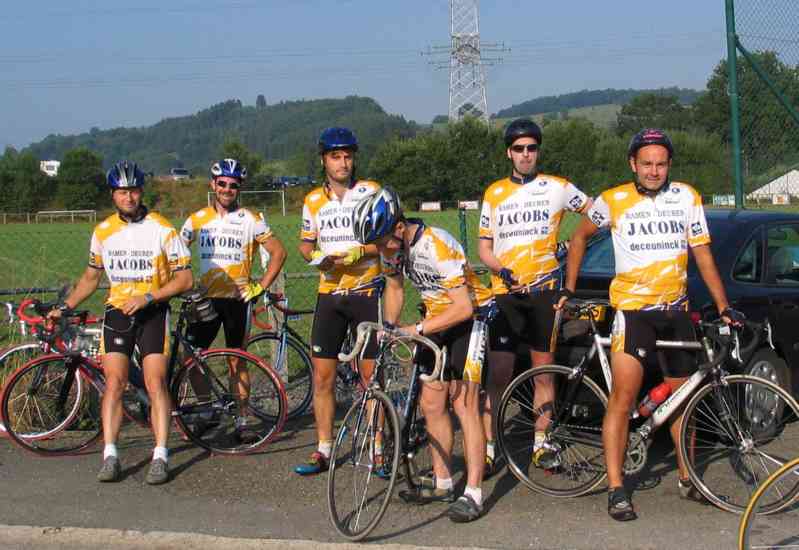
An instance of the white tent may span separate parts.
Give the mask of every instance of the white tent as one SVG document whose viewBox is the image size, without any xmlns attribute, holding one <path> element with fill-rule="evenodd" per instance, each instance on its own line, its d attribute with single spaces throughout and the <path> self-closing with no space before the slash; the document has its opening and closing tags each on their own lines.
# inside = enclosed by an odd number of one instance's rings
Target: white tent
<svg viewBox="0 0 799 550">
<path fill-rule="evenodd" d="M 772 196 L 780 194 L 787 194 L 795 197 L 799 197 L 799 170 L 794 169 L 775 179 L 747 195 L 747 199 L 755 200 L 760 199 L 770 199 Z"/>
</svg>

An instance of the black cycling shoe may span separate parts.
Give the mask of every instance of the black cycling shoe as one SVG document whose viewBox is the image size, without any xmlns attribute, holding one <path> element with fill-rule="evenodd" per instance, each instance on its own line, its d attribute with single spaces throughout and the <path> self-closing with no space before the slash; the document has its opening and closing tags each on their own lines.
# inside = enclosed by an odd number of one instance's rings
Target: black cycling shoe
<svg viewBox="0 0 799 550">
<path fill-rule="evenodd" d="M 623 487 L 618 487 L 609 490 L 608 495 L 608 512 L 611 518 L 617 521 L 623 522 L 630 521 L 637 519 L 637 515 L 634 510 L 632 502 L 626 491 Z"/>
</svg>

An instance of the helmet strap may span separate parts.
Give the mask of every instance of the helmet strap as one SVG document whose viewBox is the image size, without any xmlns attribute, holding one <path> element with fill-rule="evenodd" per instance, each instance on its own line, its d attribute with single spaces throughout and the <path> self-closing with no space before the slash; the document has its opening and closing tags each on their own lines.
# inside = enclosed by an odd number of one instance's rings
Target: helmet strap
<svg viewBox="0 0 799 550">
<path fill-rule="evenodd" d="M 510 177 L 511 181 L 514 183 L 522 184 L 526 184 L 531 182 L 535 180 L 538 175 L 537 170 L 534 170 L 531 174 L 527 175 L 522 175 L 522 177 L 517 177 L 512 173 Z"/>
<path fill-rule="evenodd" d="M 140 204 L 135 214 L 131 216 L 128 216 L 118 209 L 118 214 L 120 218 L 124 221 L 128 223 L 137 223 L 143 220 L 148 214 L 148 210 L 146 206 L 142 204 Z"/>
<path fill-rule="evenodd" d="M 638 178 L 637 174 L 634 174 L 633 179 L 635 187 L 639 194 L 653 198 L 659 194 L 668 190 L 671 182 L 668 176 L 665 181 L 658 189 L 654 190 L 649 189 L 643 186 L 640 182 Z"/>
</svg>

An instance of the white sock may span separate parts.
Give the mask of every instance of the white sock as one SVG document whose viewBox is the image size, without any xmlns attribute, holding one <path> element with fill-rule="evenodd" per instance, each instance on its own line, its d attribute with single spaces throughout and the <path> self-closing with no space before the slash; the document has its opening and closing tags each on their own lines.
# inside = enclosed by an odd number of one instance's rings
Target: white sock
<svg viewBox="0 0 799 550">
<path fill-rule="evenodd" d="M 103 460 L 111 456 L 118 458 L 117 448 L 115 444 L 105 444 L 103 454 Z"/>
<path fill-rule="evenodd" d="M 452 478 L 439 478 L 435 477 L 436 488 L 438 489 L 451 490 L 453 487 L 453 483 Z"/>
<path fill-rule="evenodd" d="M 327 458 L 329 458 L 332 452 L 332 440 L 323 440 L 325 441 L 319 440 L 317 451 L 323 455 Z"/>
<path fill-rule="evenodd" d="M 540 448 L 543 447 L 546 439 L 545 431 L 536 431 L 534 438 L 534 451 L 536 451 Z"/>
<path fill-rule="evenodd" d="M 469 495 L 479 507 L 482 503 L 482 491 L 480 487 L 476 487 L 466 486 L 464 492 L 464 496 Z"/>
<path fill-rule="evenodd" d="M 486 449 L 486 454 L 490 459 L 494 460 L 495 456 L 495 442 L 492 440 L 488 441 L 487 440 Z"/>
<path fill-rule="evenodd" d="M 168 460 L 168 449 L 165 447 L 156 446 L 153 451 L 153 460 L 160 459 L 167 463 Z"/>
</svg>

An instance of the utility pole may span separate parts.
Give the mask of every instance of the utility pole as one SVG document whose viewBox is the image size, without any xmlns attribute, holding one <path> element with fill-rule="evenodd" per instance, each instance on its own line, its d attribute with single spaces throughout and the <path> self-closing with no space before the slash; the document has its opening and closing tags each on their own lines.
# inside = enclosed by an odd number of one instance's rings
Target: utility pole
<svg viewBox="0 0 799 550">
<path fill-rule="evenodd" d="M 468 116 L 488 121 L 488 110 L 486 92 L 485 66 L 500 63 L 502 58 L 484 58 L 482 52 L 501 52 L 510 51 L 500 44 L 481 44 L 479 30 L 479 0 L 450 0 L 450 45 L 428 48 L 427 54 L 432 55 L 445 53 L 450 55 L 447 61 L 431 61 L 439 69 L 449 68 L 450 75 L 449 96 L 449 121 L 454 122 Z"/>
</svg>

